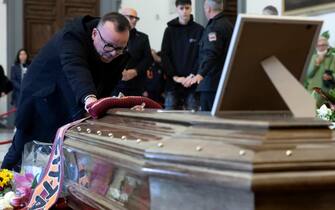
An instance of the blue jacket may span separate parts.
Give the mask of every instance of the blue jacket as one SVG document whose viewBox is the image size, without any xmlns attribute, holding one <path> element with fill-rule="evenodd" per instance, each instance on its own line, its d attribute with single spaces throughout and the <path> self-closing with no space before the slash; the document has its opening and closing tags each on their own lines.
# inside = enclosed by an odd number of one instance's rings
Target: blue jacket
<svg viewBox="0 0 335 210">
<path fill-rule="evenodd" d="M 13 85 L 12 99 L 11 102 L 12 105 L 17 106 L 18 101 L 20 92 L 20 88 L 22 79 L 22 71 L 21 64 L 16 63 L 14 64 L 13 64 L 11 68 L 11 72 L 10 79 Z M 29 66 L 26 64 L 24 64 L 24 67 L 26 68 Z"/>
<path fill-rule="evenodd" d="M 35 140 L 49 142 L 53 140 L 57 128 L 65 124 L 84 117 L 84 97 L 90 94 L 96 94 L 98 98 L 109 96 L 111 91 L 121 77 L 121 73 L 125 66 L 129 55 L 121 55 L 108 64 L 101 61 L 99 55 L 95 50 L 91 36 L 93 28 L 97 26 L 99 19 L 87 16 L 72 20 L 61 30 L 53 36 L 34 59 L 29 67 L 29 70 L 22 81 L 21 90 L 16 119 L 16 124 L 17 128 L 24 132 L 26 136 L 24 141 Z"/>
</svg>

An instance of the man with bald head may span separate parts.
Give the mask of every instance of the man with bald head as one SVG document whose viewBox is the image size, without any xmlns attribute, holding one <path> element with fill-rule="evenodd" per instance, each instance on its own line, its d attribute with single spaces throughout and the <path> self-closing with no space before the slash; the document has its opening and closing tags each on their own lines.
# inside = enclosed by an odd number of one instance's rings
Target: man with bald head
<svg viewBox="0 0 335 210">
<path fill-rule="evenodd" d="M 127 18 L 129 22 L 131 27 L 129 40 L 128 45 L 128 52 L 130 55 L 130 59 L 126 67 L 122 73 L 122 79 L 118 84 L 116 88 L 112 93 L 112 95 L 117 96 L 121 92 L 127 96 L 131 95 L 140 96 L 143 94 L 145 85 L 145 74 L 147 70 L 153 62 L 149 40 L 147 35 L 139 31 L 135 28 L 137 23 L 140 19 L 138 15 L 136 10 L 131 8 L 124 8 L 119 11 Z"/>
<path fill-rule="evenodd" d="M 94 102 L 99 98 L 108 96 L 122 76 L 122 72 L 125 67 L 129 56 L 124 53 L 129 37 L 130 26 L 128 20 L 122 15 L 118 13 L 109 13 L 100 18 L 96 18 L 88 16 L 76 18 L 67 24 L 49 40 L 34 59 L 22 83 L 21 90 L 21 94 L 17 108 L 16 123 L 17 130 L 10 148 L 4 159 L 1 167 L 18 171 L 24 144 L 33 140 L 51 143 L 58 128 L 63 125 L 83 117 L 85 113 L 85 107 L 89 104 Z"/>
</svg>

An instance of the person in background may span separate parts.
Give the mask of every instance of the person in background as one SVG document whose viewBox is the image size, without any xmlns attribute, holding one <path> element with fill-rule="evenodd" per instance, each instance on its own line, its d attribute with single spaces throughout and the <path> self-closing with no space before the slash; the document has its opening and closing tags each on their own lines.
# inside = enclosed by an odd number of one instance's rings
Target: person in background
<svg viewBox="0 0 335 210">
<path fill-rule="evenodd" d="M 267 6 L 262 10 L 262 14 L 265 15 L 272 15 L 276 16 L 280 14 L 279 13 L 276 7 L 272 6 L 273 5 L 269 5 Z"/>
<path fill-rule="evenodd" d="M 191 13 L 192 11 L 192 5 L 191 0 L 176 0 L 175 4 L 178 17 L 168 22 L 165 31 L 162 43 L 161 54 L 162 52 L 162 67 L 167 77 L 165 93 L 165 109 L 171 110 L 172 109 L 178 109 L 197 110 L 199 106 L 198 98 L 196 95 L 196 84 L 187 86 L 183 84 L 186 79 L 194 76 L 197 72 L 198 65 L 199 43 L 203 30 L 202 26 L 194 21 Z"/>
<path fill-rule="evenodd" d="M 12 83 L 14 88 L 13 88 L 11 104 L 15 107 L 16 107 L 18 102 L 20 91 L 21 82 L 23 79 L 27 71 L 28 67 L 30 63 L 29 56 L 26 50 L 24 49 L 20 49 L 17 53 L 15 61 L 11 68 L 11 74 L 10 79 Z"/>
<path fill-rule="evenodd" d="M 311 59 L 311 61 L 307 70 L 306 87 L 309 92 L 313 94 L 313 88 L 318 87 L 316 88 L 321 88 L 322 91 L 327 92 L 330 90 L 335 88 L 335 54 L 330 46 L 328 41 L 329 37 L 329 32 L 327 31 L 322 33 L 317 42 L 316 50 Z M 322 105 L 323 101 L 322 99 L 315 95 L 317 102 L 318 107 Z"/>
<path fill-rule="evenodd" d="M 0 97 L 7 95 L 9 92 L 13 90 L 13 85 L 9 79 L 7 77 L 4 72 L 4 70 L 2 66 L 0 64 Z"/>
<path fill-rule="evenodd" d="M 164 98 L 163 96 L 165 85 L 164 73 L 163 73 L 161 65 L 161 59 L 160 52 L 157 52 L 153 49 L 151 49 L 152 56 L 154 60 L 154 61 L 151 66 L 147 71 L 146 79 L 145 84 L 145 90 L 143 94 L 143 96 L 147 97 L 161 104 L 162 106 L 164 103 Z"/>
<path fill-rule="evenodd" d="M 129 96 L 142 96 L 144 89 L 144 83 L 146 71 L 150 66 L 153 61 L 151 54 L 151 50 L 148 36 L 141 32 L 136 29 L 136 25 L 140 18 L 139 18 L 136 10 L 131 8 L 125 8 L 120 10 L 120 13 L 124 15 L 128 20 L 131 27 L 129 40 L 128 45 L 128 52 L 131 56 L 129 61 L 126 67 L 122 73 L 122 78 L 112 93 L 113 96 L 118 96 L 120 92 L 124 95 Z"/>
<path fill-rule="evenodd" d="M 123 70 L 129 57 L 125 51 L 129 37 L 129 32 L 130 28 L 129 21 L 122 15 L 118 13 L 112 12 L 104 15 L 102 18 L 87 16 L 75 18 L 67 23 L 62 29 L 53 36 L 39 52 L 30 65 L 21 85 L 21 90 L 19 102 L 17 108 L 15 125 L 17 129 L 14 136 L 12 144 L 4 158 L 1 167 L 11 170 L 19 171 L 21 163 L 22 153 L 25 143 L 35 140 L 48 143 L 53 142 L 57 129 L 62 126 L 73 121 L 83 118 L 89 106 L 96 102 L 98 98 L 108 97 L 113 89 L 121 78 Z"/>
<path fill-rule="evenodd" d="M 228 19 L 224 17 L 223 10 L 223 0 L 205 0 L 204 5 L 204 11 L 206 16 L 209 21 L 206 26 L 200 42 L 199 63 L 199 67 L 197 75 L 185 81 L 185 85 L 188 86 L 197 83 L 199 84 L 197 89 L 200 93 L 200 102 L 202 111 L 210 111 L 212 108 L 218 86 L 221 76 L 223 67 L 232 35 L 233 27 L 232 23 Z"/>
</svg>

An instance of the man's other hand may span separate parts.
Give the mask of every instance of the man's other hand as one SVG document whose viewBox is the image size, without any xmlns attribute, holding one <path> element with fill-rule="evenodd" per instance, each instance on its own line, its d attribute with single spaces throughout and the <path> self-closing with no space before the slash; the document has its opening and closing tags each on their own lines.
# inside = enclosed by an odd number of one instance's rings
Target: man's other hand
<svg viewBox="0 0 335 210">
<path fill-rule="evenodd" d="M 204 78 L 202 75 L 198 74 L 197 75 L 193 77 L 191 83 L 193 84 L 197 83 L 198 85 Z"/>
<path fill-rule="evenodd" d="M 122 80 L 124 81 L 128 81 L 134 78 L 138 75 L 136 69 L 126 69 L 128 70 L 124 70 L 122 73 Z"/>
</svg>

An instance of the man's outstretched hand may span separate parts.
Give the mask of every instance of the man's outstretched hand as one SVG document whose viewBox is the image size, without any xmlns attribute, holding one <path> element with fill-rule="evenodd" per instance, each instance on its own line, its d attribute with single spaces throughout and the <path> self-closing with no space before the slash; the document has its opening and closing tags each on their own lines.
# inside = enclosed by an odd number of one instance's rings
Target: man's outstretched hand
<svg viewBox="0 0 335 210">
<path fill-rule="evenodd" d="M 88 96 L 85 100 L 85 109 L 88 113 L 88 109 L 97 101 L 97 98 L 96 97 L 92 95 L 93 96 Z"/>
<path fill-rule="evenodd" d="M 132 107 L 140 105 L 145 104 L 145 108 L 156 109 L 161 109 L 162 107 L 161 105 L 154 101 L 148 98 L 140 96 L 124 96 L 122 97 L 109 97 L 100 99 L 91 103 L 87 106 L 88 110 L 87 110 L 90 115 L 95 119 L 100 117 L 104 115 L 109 109 L 114 108 L 132 108 Z M 144 106 L 143 109 L 144 111 Z"/>
</svg>

